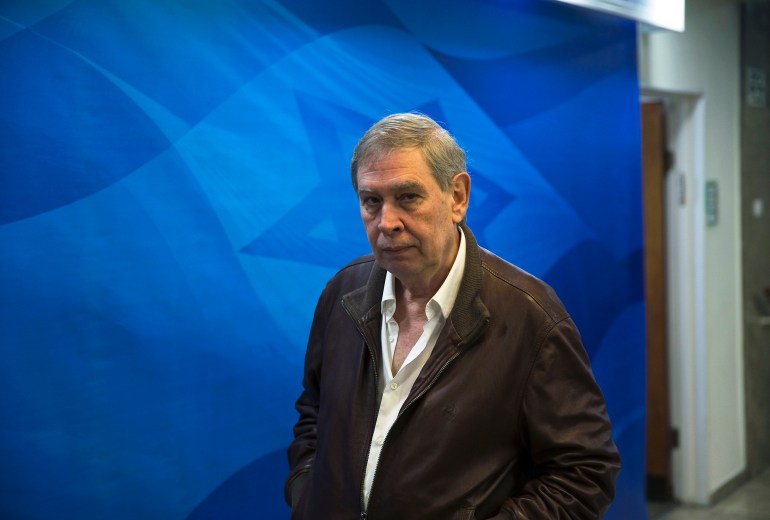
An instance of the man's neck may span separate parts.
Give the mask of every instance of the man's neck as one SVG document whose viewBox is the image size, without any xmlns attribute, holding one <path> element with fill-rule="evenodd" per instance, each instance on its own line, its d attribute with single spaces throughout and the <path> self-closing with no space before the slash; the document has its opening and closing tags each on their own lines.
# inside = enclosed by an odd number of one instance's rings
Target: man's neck
<svg viewBox="0 0 770 520">
<path fill-rule="evenodd" d="M 398 323 L 405 317 L 409 316 L 414 319 L 415 318 L 425 320 L 425 307 L 435 293 L 437 289 L 433 291 L 426 291 L 422 294 L 416 295 L 409 290 L 396 278 L 395 283 L 396 309 L 394 317 Z"/>
</svg>

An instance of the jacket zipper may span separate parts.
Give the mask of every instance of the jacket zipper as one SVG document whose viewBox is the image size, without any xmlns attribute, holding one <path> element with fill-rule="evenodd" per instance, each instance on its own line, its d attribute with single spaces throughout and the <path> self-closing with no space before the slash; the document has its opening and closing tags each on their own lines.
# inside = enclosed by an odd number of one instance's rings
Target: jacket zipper
<svg viewBox="0 0 770 520">
<path fill-rule="evenodd" d="M 342 303 L 343 307 L 350 318 L 352 319 L 363 338 L 370 358 L 374 379 L 375 394 L 378 393 L 378 380 L 379 376 L 376 363 L 376 357 L 373 352 L 370 339 L 364 328 L 345 303 L 343 298 Z M 364 491 L 366 476 L 366 466 L 364 466 L 364 473 L 361 479 L 361 490 L 360 499 L 361 511 L 360 520 L 366 520 L 367 516 L 367 509 L 364 497 Z M 371 436 L 373 436 L 376 420 L 377 412 L 375 410 L 374 421 L 370 421 L 371 427 Z M 366 450 L 365 459 L 368 459 L 368 450 Z M 375 467 L 375 475 L 376 473 L 376 465 Z"/>
<path fill-rule="evenodd" d="M 360 520 L 366 520 L 367 516 L 367 507 L 364 496 L 364 492 L 366 477 L 366 464 L 365 464 L 361 482 L 361 488 L 360 502 L 362 510 Z M 370 358 L 375 378 L 375 392 L 378 393 L 378 376 L 376 362 L 371 352 L 371 348 L 367 341 L 367 348 L 369 351 Z M 373 437 L 375 424 L 371 424 L 371 429 L 370 444 L 371 446 L 371 437 Z M 365 453 L 365 459 L 368 464 L 368 454 L 369 450 L 367 449 Z M 376 417 L 379 412 L 375 410 L 374 420 L 372 422 L 376 423 Z M 379 463 L 379 457 L 373 474 L 376 476 L 376 470 Z M 371 497 L 371 489 L 370 491 L 370 499 Z"/>
<path fill-rule="evenodd" d="M 395 427 L 396 423 L 405 412 L 415 402 L 421 398 L 426 392 L 430 390 L 435 383 L 448 366 L 461 354 L 461 352 L 457 352 L 441 367 L 426 387 L 400 410 L 391 428 Z M 373 473 L 372 484 L 370 491 L 370 501 L 373 494 L 374 487 L 376 480 L 380 457 L 378 457 Z M 362 486 L 362 507 L 361 520 L 365 520 L 367 517 L 367 511 L 363 501 L 363 484 Z M 380 450 L 380 456 L 384 451 L 390 435 L 386 435 Z"/>
<path fill-rule="evenodd" d="M 371 344 L 363 327 L 342 299 L 342 305 L 348 315 L 354 322 L 365 342 L 370 358 L 372 364 L 375 381 L 375 392 L 378 392 L 378 375 L 376 363 Z M 426 393 L 435 383 L 448 366 L 461 354 L 460 350 L 449 359 L 445 363 L 438 371 L 434 377 L 426 387 L 400 410 L 396 420 L 397 421 L 409 407 Z M 364 498 L 364 492 L 366 473 L 364 466 L 364 472 L 361 483 L 361 510 L 360 520 L 366 520 L 368 515 L 367 509 Z M 379 456 L 373 474 L 372 485 L 370 492 L 370 501 L 376 480 L 379 463 Z M 383 452 L 388 440 L 387 434 L 379 454 Z M 475 334 L 474 337 L 468 339 L 471 341 L 475 340 Z M 372 425 L 372 437 L 373 435 L 374 425 Z M 378 412 L 379 411 L 375 411 L 375 419 Z M 368 458 L 368 449 L 366 453 Z M 392 427 L 395 426 L 395 421 Z"/>
</svg>

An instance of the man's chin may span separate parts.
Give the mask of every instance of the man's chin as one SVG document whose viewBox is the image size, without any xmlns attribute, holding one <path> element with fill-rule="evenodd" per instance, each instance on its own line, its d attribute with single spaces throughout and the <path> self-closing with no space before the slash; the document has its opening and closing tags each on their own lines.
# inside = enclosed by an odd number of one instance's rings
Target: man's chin
<svg viewBox="0 0 770 520">
<path fill-rule="evenodd" d="M 397 276 L 404 274 L 408 274 L 413 269 L 412 262 L 403 254 L 383 254 L 381 251 L 379 254 L 375 255 L 380 266 Z"/>
</svg>

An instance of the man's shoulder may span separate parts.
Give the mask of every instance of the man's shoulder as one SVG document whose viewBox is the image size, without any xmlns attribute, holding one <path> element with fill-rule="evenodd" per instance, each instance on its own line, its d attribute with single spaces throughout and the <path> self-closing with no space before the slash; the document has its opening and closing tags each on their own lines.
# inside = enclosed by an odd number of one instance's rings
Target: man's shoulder
<svg viewBox="0 0 770 520">
<path fill-rule="evenodd" d="M 375 262 L 375 258 L 373 254 L 369 253 L 361 256 L 351 261 L 346 265 L 339 270 L 338 274 L 342 273 L 350 269 L 364 266 L 370 269 Z"/>
<path fill-rule="evenodd" d="M 375 265 L 375 259 L 373 254 L 368 254 L 359 257 L 353 260 L 339 270 L 327 283 L 327 288 L 333 288 L 336 290 L 347 292 L 362 286 L 366 284 Z"/>
<path fill-rule="evenodd" d="M 335 274 L 334 278 L 343 277 L 352 277 L 369 274 L 375 263 L 375 258 L 373 254 L 365 254 L 353 260 L 343 267 Z"/>
<path fill-rule="evenodd" d="M 549 284 L 532 274 L 485 249 L 481 248 L 481 263 L 484 274 L 488 277 L 489 288 L 494 291 L 503 291 L 510 294 L 512 302 L 519 299 L 514 296 L 519 296 L 534 303 L 554 319 L 559 320 L 567 315 L 563 304 L 554 290 Z"/>
</svg>

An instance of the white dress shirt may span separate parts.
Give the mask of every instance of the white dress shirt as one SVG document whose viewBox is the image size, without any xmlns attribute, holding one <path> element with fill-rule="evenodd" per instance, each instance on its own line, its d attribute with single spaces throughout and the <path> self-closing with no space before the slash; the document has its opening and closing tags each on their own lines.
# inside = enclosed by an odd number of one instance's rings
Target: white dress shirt
<svg viewBox="0 0 770 520">
<path fill-rule="evenodd" d="M 421 370 L 430 356 L 442 328 L 454 305 L 465 268 L 466 248 L 464 234 L 460 228 L 460 243 L 457 255 L 446 279 L 436 293 L 426 305 L 425 311 L 427 320 L 420 337 L 410 351 L 396 375 L 392 375 L 392 361 L 398 339 L 399 326 L 393 317 L 396 309 L 395 288 L 395 278 L 389 271 L 386 275 L 381 304 L 382 321 L 381 332 L 382 354 L 383 363 L 379 389 L 381 401 L 376 424 L 369 451 L 364 484 L 364 505 L 367 506 L 379 458 L 385 439 Z"/>
</svg>

